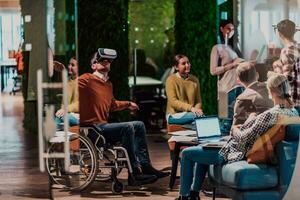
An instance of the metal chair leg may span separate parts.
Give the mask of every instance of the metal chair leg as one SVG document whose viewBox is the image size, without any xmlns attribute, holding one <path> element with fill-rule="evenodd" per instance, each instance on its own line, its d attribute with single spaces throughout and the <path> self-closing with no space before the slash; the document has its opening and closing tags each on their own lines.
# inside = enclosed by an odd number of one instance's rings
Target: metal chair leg
<svg viewBox="0 0 300 200">
<path fill-rule="evenodd" d="M 54 200 L 53 197 L 53 191 L 52 187 L 53 185 L 53 181 L 50 175 L 48 175 L 48 184 L 49 194 L 49 198 L 50 200 Z"/>
<path fill-rule="evenodd" d="M 213 192 L 212 196 L 213 200 L 215 200 L 216 194 L 216 187 L 213 187 Z"/>
<path fill-rule="evenodd" d="M 172 190 L 175 183 L 177 171 L 179 158 L 180 150 L 180 146 L 178 142 L 176 142 L 174 151 L 173 152 L 172 166 L 170 179 L 169 186 L 171 190 Z"/>
</svg>

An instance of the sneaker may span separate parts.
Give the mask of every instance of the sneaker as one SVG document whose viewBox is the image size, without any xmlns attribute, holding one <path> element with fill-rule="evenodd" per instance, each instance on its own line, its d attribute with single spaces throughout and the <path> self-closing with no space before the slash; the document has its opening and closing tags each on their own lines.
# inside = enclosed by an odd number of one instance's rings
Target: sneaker
<svg viewBox="0 0 300 200">
<path fill-rule="evenodd" d="M 170 172 L 164 172 L 156 169 L 150 164 L 145 164 L 143 165 L 142 166 L 142 173 L 145 174 L 150 175 L 154 175 L 158 178 L 162 178 L 170 175 Z"/>
<path fill-rule="evenodd" d="M 189 196 L 180 196 L 176 198 L 174 199 L 176 200 L 189 200 Z"/>
<path fill-rule="evenodd" d="M 158 179 L 157 176 L 153 175 L 142 174 L 139 170 L 134 170 L 133 173 L 129 173 L 128 180 L 128 185 L 131 186 L 139 186 L 148 184 L 153 183 Z"/>
<path fill-rule="evenodd" d="M 191 189 L 190 193 L 189 197 L 190 195 L 190 200 L 200 200 L 199 192 L 193 191 Z"/>
<path fill-rule="evenodd" d="M 213 191 L 211 190 L 203 189 L 202 192 L 207 196 L 212 196 L 213 195 Z"/>
</svg>

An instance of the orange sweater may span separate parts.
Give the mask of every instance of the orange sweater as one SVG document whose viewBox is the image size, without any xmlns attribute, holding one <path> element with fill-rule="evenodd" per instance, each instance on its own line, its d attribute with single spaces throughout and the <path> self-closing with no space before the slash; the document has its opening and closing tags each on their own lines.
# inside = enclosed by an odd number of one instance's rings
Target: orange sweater
<svg viewBox="0 0 300 200">
<path fill-rule="evenodd" d="M 107 123 L 110 111 L 122 110 L 128 107 L 128 101 L 118 101 L 114 99 L 112 83 L 109 81 L 106 82 L 101 79 L 95 75 L 88 73 L 82 75 L 78 78 L 79 94 L 80 123 L 85 125 L 96 124 L 102 124 Z"/>
</svg>

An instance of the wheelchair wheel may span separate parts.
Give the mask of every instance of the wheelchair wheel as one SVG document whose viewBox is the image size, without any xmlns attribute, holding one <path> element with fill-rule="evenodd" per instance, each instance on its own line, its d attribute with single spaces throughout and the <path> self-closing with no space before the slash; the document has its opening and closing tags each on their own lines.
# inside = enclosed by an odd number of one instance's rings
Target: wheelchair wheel
<svg viewBox="0 0 300 200">
<path fill-rule="evenodd" d="M 80 135 L 76 142 L 78 146 L 70 148 L 70 164 L 68 173 L 64 169 L 64 159 L 60 158 L 46 158 L 46 166 L 48 174 L 50 175 L 54 183 L 61 185 L 63 185 L 69 189 L 73 191 L 81 191 L 85 189 L 92 184 L 97 174 L 98 168 L 97 154 L 95 149 L 93 145 L 87 137 Z M 62 152 L 63 148 L 63 143 L 52 143 L 48 150 L 48 153 Z"/>
<path fill-rule="evenodd" d="M 116 194 L 118 194 L 122 193 L 122 192 L 124 188 L 123 184 L 121 182 L 117 181 L 113 181 L 112 184 L 112 192 Z"/>
<path fill-rule="evenodd" d="M 96 179 L 98 181 L 105 182 L 103 181 L 108 181 L 112 179 L 112 175 L 114 168 L 116 171 L 116 176 L 117 176 L 121 173 L 122 169 L 123 168 L 117 168 L 116 170 L 115 165 L 114 156 L 111 152 L 106 150 L 105 152 L 102 152 L 104 156 L 103 157 L 102 159 L 99 158 L 98 160 L 99 164 L 99 168 Z"/>
</svg>

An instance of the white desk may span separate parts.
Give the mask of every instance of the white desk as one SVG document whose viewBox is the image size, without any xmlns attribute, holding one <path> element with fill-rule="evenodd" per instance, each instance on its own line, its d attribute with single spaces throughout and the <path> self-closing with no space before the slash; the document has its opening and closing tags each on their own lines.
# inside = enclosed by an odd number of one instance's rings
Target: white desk
<svg viewBox="0 0 300 200">
<path fill-rule="evenodd" d="M 130 90 L 130 97 L 131 101 L 133 99 L 133 95 L 135 88 L 146 87 L 157 88 L 158 90 L 158 94 L 160 97 L 162 92 L 161 92 L 163 84 L 162 81 L 149 77 L 143 76 L 137 76 L 136 79 L 136 83 L 134 86 L 134 78 L 133 76 L 129 76 L 128 79 L 128 83 Z"/>
<path fill-rule="evenodd" d="M 136 79 L 136 86 L 158 86 L 162 85 L 162 81 L 149 77 L 143 76 L 137 76 Z M 128 79 L 128 83 L 129 87 L 130 87 L 134 86 L 134 78 L 133 76 L 129 76 Z"/>
<path fill-rule="evenodd" d="M 185 131 L 180 131 L 170 132 L 167 134 L 172 135 L 170 139 L 169 138 L 168 142 L 190 142 L 195 141 L 197 140 L 197 136 L 195 135 L 197 135 L 196 131 L 190 130 L 183 130 Z"/>
</svg>

